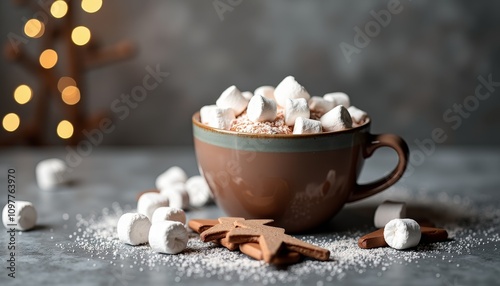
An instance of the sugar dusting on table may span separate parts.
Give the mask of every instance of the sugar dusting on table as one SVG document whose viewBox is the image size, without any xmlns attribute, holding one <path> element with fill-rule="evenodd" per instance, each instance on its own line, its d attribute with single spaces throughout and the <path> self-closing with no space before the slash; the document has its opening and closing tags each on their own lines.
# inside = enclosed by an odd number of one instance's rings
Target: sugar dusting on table
<svg viewBox="0 0 500 286">
<path fill-rule="evenodd" d="M 216 278 L 222 281 L 235 281 L 258 282 L 263 284 L 286 283 L 298 282 L 311 275 L 321 276 L 323 280 L 318 281 L 318 285 L 340 279 L 353 272 L 361 274 L 368 271 L 375 271 L 379 277 L 394 265 L 411 265 L 418 267 L 428 259 L 439 259 L 459 269 L 460 265 L 453 260 L 460 255 L 480 251 L 482 245 L 500 242 L 499 228 L 500 218 L 500 210 L 493 206 L 471 204 L 469 200 L 457 196 L 449 197 L 445 192 L 435 196 L 413 194 L 409 191 L 398 191 L 398 195 L 390 198 L 403 200 L 417 205 L 432 206 L 443 215 L 435 218 L 434 223 L 448 230 L 451 240 L 446 242 L 422 245 L 410 250 L 400 251 L 391 248 L 361 249 L 357 246 L 357 239 L 362 235 L 374 230 L 369 226 L 325 234 L 296 236 L 308 242 L 330 250 L 332 260 L 324 262 L 306 259 L 298 264 L 290 266 L 285 269 L 267 265 L 263 262 L 254 260 L 236 251 L 231 251 L 213 244 L 201 242 L 197 234 L 191 234 L 187 248 L 183 253 L 176 255 L 165 255 L 152 252 L 147 244 L 136 247 L 125 245 L 118 240 L 116 233 L 116 225 L 121 214 L 132 210 L 122 207 L 117 203 L 113 203 L 111 210 L 105 208 L 101 214 L 85 218 L 80 215 L 77 219 L 76 232 L 70 237 L 70 241 L 56 244 L 62 248 L 71 251 L 81 249 L 89 253 L 89 257 L 95 257 L 122 268 L 134 268 L 139 271 L 160 271 L 167 268 L 176 272 L 175 282 L 181 282 L 187 278 L 191 279 Z"/>
</svg>

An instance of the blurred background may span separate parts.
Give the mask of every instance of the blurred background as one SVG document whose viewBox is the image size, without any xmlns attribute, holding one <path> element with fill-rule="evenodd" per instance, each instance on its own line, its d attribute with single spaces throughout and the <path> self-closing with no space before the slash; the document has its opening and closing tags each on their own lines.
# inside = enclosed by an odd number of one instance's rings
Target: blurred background
<svg viewBox="0 0 500 286">
<path fill-rule="evenodd" d="M 0 34 L 4 52 L 0 60 L 0 117 L 4 119 L 0 134 L 2 145 L 40 144 L 45 145 L 76 144 L 85 138 L 82 128 L 94 135 L 99 145 L 156 145 L 160 146 L 192 144 L 191 115 L 203 105 L 213 104 L 223 90 L 234 83 L 241 91 L 252 90 L 262 85 L 277 85 L 285 76 L 292 75 L 313 95 L 320 96 L 328 92 L 343 91 L 350 95 L 352 104 L 368 112 L 373 119 L 372 132 L 397 133 L 412 144 L 431 138 L 434 128 L 442 128 L 447 136 L 442 145 L 500 145 L 500 98 L 494 82 L 500 82 L 500 1 L 295 1 L 225 0 L 207 1 L 185 0 L 102 0 L 67 1 L 68 11 L 64 13 L 64 1 L 54 8 L 51 0 L 40 1 L 0 1 Z M 70 85 L 55 87 L 63 76 L 74 77 L 78 95 L 73 88 L 64 99 L 63 90 Z M 74 33 L 73 26 L 86 26 L 79 38 L 67 39 Z M 43 59 L 40 55 L 45 49 L 52 49 L 59 57 Z M 44 26 L 45 32 L 33 21 L 27 29 L 29 19 L 38 19 Z M 102 137 L 90 131 L 101 129 Z M 86 39 L 85 30 L 92 36 Z M 480 95 L 475 93 L 480 84 Z"/>
</svg>

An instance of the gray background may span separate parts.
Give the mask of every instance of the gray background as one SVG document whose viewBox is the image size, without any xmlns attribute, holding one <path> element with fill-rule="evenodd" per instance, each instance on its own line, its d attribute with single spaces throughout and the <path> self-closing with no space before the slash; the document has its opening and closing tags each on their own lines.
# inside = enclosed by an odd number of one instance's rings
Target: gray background
<svg viewBox="0 0 500 286">
<path fill-rule="evenodd" d="M 500 81 L 499 57 L 500 1 L 401 1 L 402 12 L 392 17 L 390 22 L 348 63 L 339 46 L 343 42 L 353 45 L 354 27 L 364 28 L 367 22 L 374 19 L 369 12 L 387 9 L 387 1 L 243 1 L 220 18 L 211 1 L 106 0 L 99 13 L 88 15 L 80 12 L 76 22 L 89 26 L 94 36 L 106 44 L 112 44 L 128 37 L 138 44 L 139 54 L 131 60 L 91 71 L 87 75 L 87 108 L 89 112 L 110 111 L 111 102 L 141 83 L 147 66 L 159 66 L 172 74 L 123 120 L 115 118 L 116 130 L 105 136 L 103 144 L 122 145 L 171 145 L 192 144 L 190 121 L 191 114 L 203 105 L 212 104 L 224 89 L 234 83 L 243 90 L 251 90 L 263 84 L 277 85 L 286 75 L 293 75 L 315 96 L 334 91 L 344 91 L 350 95 L 353 104 L 369 112 L 373 119 L 373 131 L 400 134 L 411 144 L 430 138 L 432 129 L 442 127 L 448 136 L 444 144 L 498 145 L 500 141 L 498 130 L 500 102 L 498 90 L 476 107 L 455 131 L 442 117 L 446 111 L 473 94 L 480 75 Z M 21 114 L 22 120 L 30 118 L 34 102 L 21 106 L 14 103 L 12 92 L 18 84 L 26 82 L 36 87 L 36 81 L 17 65 L 2 58 L 0 62 L 0 116 L 13 111 Z M 8 32 L 21 33 L 25 17 L 32 15 L 32 11 L 13 5 L 11 1 L 0 1 L 0 42 L 6 44 Z M 51 124 L 46 131 L 49 144 L 65 144 L 55 136 L 55 125 L 62 117 L 55 108 L 51 114 Z M 40 40 L 31 40 L 25 47 L 32 52 L 36 51 Z M 17 136 L 1 130 L 0 137 Z"/>
</svg>

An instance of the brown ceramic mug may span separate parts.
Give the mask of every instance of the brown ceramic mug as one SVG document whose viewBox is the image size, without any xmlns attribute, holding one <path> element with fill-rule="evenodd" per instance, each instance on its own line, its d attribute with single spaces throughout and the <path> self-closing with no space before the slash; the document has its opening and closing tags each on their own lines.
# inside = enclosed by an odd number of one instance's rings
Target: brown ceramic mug
<svg viewBox="0 0 500 286">
<path fill-rule="evenodd" d="M 287 232 L 301 232 L 318 226 L 328 221 L 342 208 L 345 203 L 357 201 L 387 189 L 401 178 L 407 166 L 409 152 L 407 144 L 398 136 L 390 134 L 370 135 L 370 121 L 358 127 L 338 132 L 327 132 L 316 134 L 290 135 L 245 134 L 208 127 L 200 122 L 199 112 L 192 117 L 195 149 L 200 173 L 206 178 L 217 204 L 227 215 L 248 218 L 270 218 L 275 220 L 274 225 L 284 227 Z M 374 182 L 360 185 L 357 180 L 365 160 L 378 148 L 384 146 L 392 148 L 397 152 L 399 159 L 397 166 L 390 174 Z"/>
</svg>

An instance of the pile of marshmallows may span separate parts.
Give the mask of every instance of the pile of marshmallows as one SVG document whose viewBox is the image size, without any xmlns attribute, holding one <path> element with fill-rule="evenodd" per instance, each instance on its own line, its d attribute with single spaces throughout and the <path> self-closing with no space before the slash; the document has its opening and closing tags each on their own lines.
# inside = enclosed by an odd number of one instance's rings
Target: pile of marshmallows
<svg viewBox="0 0 500 286">
<path fill-rule="evenodd" d="M 153 251 L 161 253 L 172 254 L 176 254 L 181 252 L 186 248 L 188 240 L 188 235 L 186 227 L 186 216 L 183 209 L 190 207 L 188 206 L 200 207 L 210 203 L 212 199 L 209 187 L 204 178 L 200 176 L 194 176 L 188 179 L 186 173 L 180 167 L 174 166 L 159 175 L 156 181 L 156 186 L 161 192 L 147 192 L 142 194 L 139 198 L 137 205 L 137 213 L 127 213 L 122 215 L 119 220 L 117 226 L 117 231 L 119 240 L 130 245 L 140 245 L 148 242 Z"/>
<path fill-rule="evenodd" d="M 217 100 L 215 105 L 203 106 L 200 111 L 201 122 L 211 127 L 229 130 L 234 119 L 246 110 L 248 119 L 255 122 L 275 121 L 279 107 L 283 110 L 286 126 L 293 126 L 293 134 L 305 134 L 344 130 L 350 128 L 355 124 L 361 124 L 367 119 L 367 113 L 355 107 L 350 105 L 350 99 L 345 93 L 339 92 L 325 94 L 323 97 L 311 96 L 304 87 L 297 82 L 293 76 L 288 76 L 279 83 L 275 88 L 271 86 L 264 86 L 257 88 L 253 95 L 250 91 L 242 92 L 234 85 L 226 89 Z M 310 119 L 311 110 L 320 116 L 320 120 Z"/>
<path fill-rule="evenodd" d="M 390 247 L 401 250 L 417 246 L 419 244 L 421 237 L 420 225 L 413 219 L 406 218 L 406 204 L 402 202 L 386 201 L 377 207 L 374 218 L 374 225 L 379 228 L 384 228 L 384 239 Z"/>
</svg>

